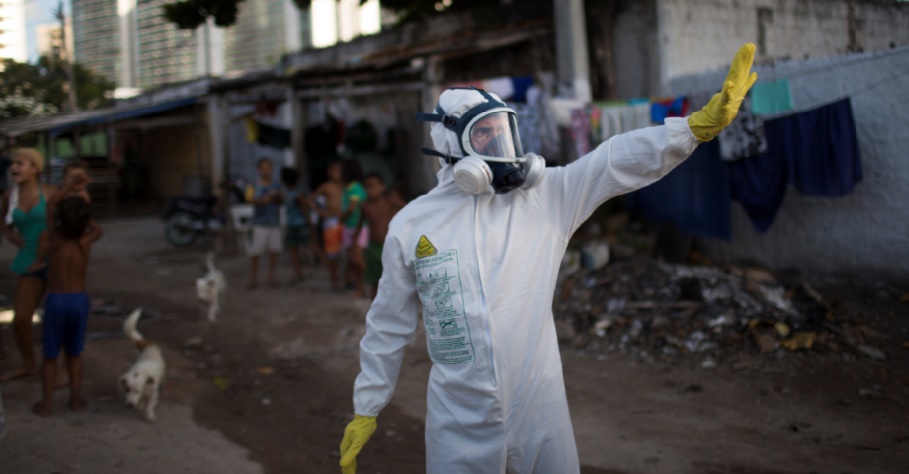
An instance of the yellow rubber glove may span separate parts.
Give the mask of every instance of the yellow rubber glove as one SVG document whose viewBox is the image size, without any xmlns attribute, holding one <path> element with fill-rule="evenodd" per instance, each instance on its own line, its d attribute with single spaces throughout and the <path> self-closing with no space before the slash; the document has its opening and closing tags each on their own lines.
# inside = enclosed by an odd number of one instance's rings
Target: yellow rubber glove
<svg viewBox="0 0 909 474">
<path fill-rule="evenodd" d="M 704 142 L 712 140 L 727 126 L 731 123 L 736 116 L 740 106 L 748 91 L 757 79 L 757 73 L 750 72 L 754 57 L 755 45 L 749 42 L 739 49 L 732 63 L 721 92 L 714 95 L 708 104 L 701 110 L 692 114 L 688 118 L 688 124 L 693 133 L 699 141 Z"/>
<path fill-rule="evenodd" d="M 355 474 L 356 470 L 356 457 L 377 428 L 376 417 L 371 417 L 356 415 L 354 420 L 349 423 L 345 430 L 343 439 L 340 446 L 340 451 L 341 457 L 340 464 L 343 474 Z"/>
</svg>

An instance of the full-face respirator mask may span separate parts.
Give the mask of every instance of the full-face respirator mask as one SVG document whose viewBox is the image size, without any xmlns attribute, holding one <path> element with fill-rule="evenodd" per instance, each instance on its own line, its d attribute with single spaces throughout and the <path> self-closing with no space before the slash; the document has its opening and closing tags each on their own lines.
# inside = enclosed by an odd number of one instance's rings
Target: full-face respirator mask
<svg viewBox="0 0 909 474">
<path fill-rule="evenodd" d="M 545 160 L 536 154 L 523 152 L 518 131 L 516 113 L 504 103 L 481 89 L 472 88 L 464 90 L 474 91 L 482 95 L 486 102 L 479 104 L 457 117 L 450 115 L 437 104 L 434 114 L 418 113 L 417 120 L 437 122 L 456 134 L 463 157 L 453 157 L 435 150 L 422 148 L 424 154 L 440 157 L 448 164 L 452 164 L 455 183 L 463 192 L 473 195 L 483 194 L 491 184 L 496 194 L 504 194 L 519 188 L 527 190 L 535 186 L 541 181 L 545 167 Z"/>
</svg>

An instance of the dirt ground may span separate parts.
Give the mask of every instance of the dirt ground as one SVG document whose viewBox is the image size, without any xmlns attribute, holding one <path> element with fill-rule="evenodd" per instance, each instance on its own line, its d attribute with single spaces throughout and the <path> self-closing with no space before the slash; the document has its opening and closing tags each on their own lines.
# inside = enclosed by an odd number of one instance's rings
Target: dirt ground
<svg viewBox="0 0 909 474">
<path fill-rule="evenodd" d="M 77 415 L 64 409 L 65 393 L 60 391 L 54 417 L 39 419 L 27 409 L 39 396 L 37 377 L 2 384 L 2 394 L 10 427 L 0 447 L 2 473 L 257 473 L 338 473 L 338 445 L 351 412 L 352 383 L 358 371 L 358 344 L 368 303 L 328 292 L 325 271 L 310 267 L 308 281 L 296 287 L 244 289 L 247 263 L 244 257 L 219 257 L 218 264 L 227 275 L 230 286 L 221 318 L 214 324 L 205 322 L 195 300 L 194 280 L 201 273 L 205 244 L 186 250 L 169 248 L 164 241 L 161 221 L 150 219 L 105 222 L 107 234 L 94 253 L 90 279 L 92 297 L 116 301 L 125 309 L 141 306 L 150 312 L 138 326 L 146 337 L 164 346 L 168 373 L 156 424 L 149 424 L 124 405 L 115 380 L 132 362 L 135 350 L 118 331 L 122 320 L 113 316 L 91 318 L 86 354 L 86 392 L 90 409 Z M 562 353 L 568 395 L 583 473 L 898 473 L 909 464 L 909 340 L 909 306 L 892 297 L 857 292 L 849 302 L 890 334 L 887 360 L 790 354 L 743 355 L 737 363 L 702 369 L 697 361 L 650 362 L 623 355 L 596 356 L 565 347 Z M 426 381 L 430 367 L 422 338 L 407 351 L 396 395 L 379 419 L 379 429 L 358 460 L 361 473 L 422 473 Z M 0 334 L 11 357 L 0 361 L 0 371 L 12 369 L 18 361 L 8 326 Z M 0 281 L 0 294 L 11 295 L 13 280 L 7 271 Z M 0 246 L 2 267 L 13 257 L 10 244 Z M 288 281 L 291 271 L 284 265 L 281 275 Z"/>
</svg>

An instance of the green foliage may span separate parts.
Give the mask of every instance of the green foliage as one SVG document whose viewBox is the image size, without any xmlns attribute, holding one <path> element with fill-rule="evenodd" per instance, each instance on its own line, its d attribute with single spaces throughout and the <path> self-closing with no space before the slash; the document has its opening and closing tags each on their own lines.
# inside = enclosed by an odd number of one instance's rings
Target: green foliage
<svg viewBox="0 0 909 474">
<path fill-rule="evenodd" d="M 20 63 L 9 59 L 3 60 L 0 73 L 0 119 L 5 119 L 24 116 L 49 114 L 67 110 L 68 105 L 67 78 L 65 64 L 61 60 L 42 56 L 36 64 Z M 111 81 L 75 63 L 73 69 L 76 82 L 77 104 L 80 110 L 90 110 L 106 105 L 115 86 Z"/>
<path fill-rule="evenodd" d="M 195 29 L 205 23 L 209 17 L 213 18 L 216 25 L 220 27 L 228 27 L 233 25 L 236 21 L 239 10 L 239 4 L 244 0 L 183 0 L 163 5 L 163 17 L 173 23 L 180 29 Z"/>
</svg>

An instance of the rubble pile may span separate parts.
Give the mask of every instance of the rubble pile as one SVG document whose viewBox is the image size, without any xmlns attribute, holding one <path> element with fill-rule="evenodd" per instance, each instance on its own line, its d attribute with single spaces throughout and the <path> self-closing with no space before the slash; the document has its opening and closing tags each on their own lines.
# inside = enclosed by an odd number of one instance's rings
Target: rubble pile
<svg viewBox="0 0 909 474">
<path fill-rule="evenodd" d="M 741 352 L 760 353 L 799 351 L 830 352 L 850 352 L 875 359 L 887 357 L 873 344 L 881 335 L 863 325 L 839 320 L 818 292 L 809 283 L 781 284 L 770 272 L 755 268 L 672 265 L 639 258 L 616 262 L 597 270 L 583 270 L 568 258 L 559 279 L 554 300 L 554 314 L 560 342 L 591 351 L 627 353 L 656 358 L 701 357 L 704 366 L 712 366 Z"/>
</svg>

